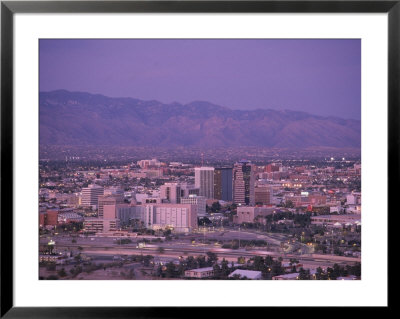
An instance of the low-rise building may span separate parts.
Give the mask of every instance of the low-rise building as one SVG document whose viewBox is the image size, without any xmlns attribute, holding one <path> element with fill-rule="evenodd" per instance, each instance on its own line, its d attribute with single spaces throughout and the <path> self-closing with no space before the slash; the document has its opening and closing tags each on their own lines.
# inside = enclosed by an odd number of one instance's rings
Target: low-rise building
<svg viewBox="0 0 400 319">
<path fill-rule="evenodd" d="M 254 223 L 256 218 L 261 215 L 262 216 L 272 215 L 273 214 L 277 212 L 276 208 L 272 207 L 264 207 L 244 206 L 239 206 L 237 209 L 237 215 L 234 221 L 238 224 L 247 223 Z"/>
<path fill-rule="evenodd" d="M 287 274 L 275 276 L 272 277 L 272 280 L 298 280 L 299 278 L 299 273 L 289 273 L 291 274 Z"/>
<path fill-rule="evenodd" d="M 358 279 L 357 276 L 353 275 L 347 275 L 349 276 L 343 276 L 335 278 L 338 280 L 356 280 Z"/>
<path fill-rule="evenodd" d="M 58 223 L 61 224 L 69 223 L 74 222 L 81 222 L 85 219 L 82 216 L 76 213 L 72 212 L 67 212 L 63 213 L 59 213 L 58 216 Z"/>
<path fill-rule="evenodd" d="M 214 274 L 214 272 L 213 267 L 206 267 L 204 268 L 200 268 L 188 270 L 185 271 L 185 277 L 194 278 L 208 278 L 213 276 Z"/>
<path fill-rule="evenodd" d="M 348 223 L 355 224 L 359 224 L 360 222 L 360 215 L 356 214 L 344 214 L 342 215 L 326 215 L 312 216 L 311 219 L 312 224 L 323 224 L 330 225 L 332 226 L 336 224 L 339 225 L 345 225 Z"/>
<path fill-rule="evenodd" d="M 88 218 L 84 220 L 84 231 L 88 232 L 101 233 L 115 232 L 119 230 L 120 226 L 120 224 L 119 219 L 108 219 L 92 218 Z"/>
<path fill-rule="evenodd" d="M 244 278 L 252 280 L 258 280 L 262 279 L 262 275 L 261 271 L 244 270 L 240 269 L 237 269 L 231 273 L 228 277 L 231 278 L 237 277 L 242 278 Z"/>
</svg>

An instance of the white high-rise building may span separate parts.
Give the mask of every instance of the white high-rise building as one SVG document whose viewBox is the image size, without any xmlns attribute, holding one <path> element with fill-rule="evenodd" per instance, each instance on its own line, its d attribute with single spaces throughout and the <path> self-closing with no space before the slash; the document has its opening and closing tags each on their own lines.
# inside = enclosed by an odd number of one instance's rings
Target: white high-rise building
<svg viewBox="0 0 400 319">
<path fill-rule="evenodd" d="M 195 187 L 199 188 L 200 189 L 199 194 L 200 196 L 204 196 L 208 199 L 214 199 L 214 167 L 198 167 L 196 168 L 195 169 Z"/>
<path fill-rule="evenodd" d="M 181 189 L 179 184 L 177 183 L 166 183 L 160 187 L 160 198 L 167 201 L 167 202 L 175 204 L 180 203 L 181 197 Z"/>
<path fill-rule="evenodd" d="M 204 196 L 190 195 L 187 197 L 181 198 L 181 204 L 187 204 L 196 205 L 197 207 L 197 215 L 201 217 L 202 216 L 206 216 L 206 199 Z"/>
<path fill-rule="evenodd" d="M 177 232 L 189 232 L 196 228 L 197 228 L 197 206 L 188 204 L 150 204 L 145 206 L 145 210 L 144 223 L 147 228 L 157 229 L 172 228 Z"/>
<path fill-rule="evenodd" d="M 82 206 L 87 207 L 97 207 L 98 203 L 98 198 L 104 194 L 104 188 L 95 184 L 91 184 L 86 188 L 82 188 L 82 198 L 81 202 Z"/>
</svg>

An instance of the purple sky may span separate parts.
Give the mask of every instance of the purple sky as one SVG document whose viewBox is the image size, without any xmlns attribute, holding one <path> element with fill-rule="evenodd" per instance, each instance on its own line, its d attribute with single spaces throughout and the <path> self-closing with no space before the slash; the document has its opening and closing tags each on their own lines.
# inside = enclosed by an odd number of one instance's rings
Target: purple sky
<svg viewBox="0 0 400 319">
<path fill-rule="evenodd" d="M 361 40 L 40 40 L 40 91 L 47 91 L 59 89 L 97 93 L 113 97 L 132 97 L 145 100 L 157 100 L 164 103 L 176 102 L 185 103 L 198 100 L 202 100 L 236 109 L 255 109 L 259 108 L 299 110 L 319 115 L 361 119 Z"/>
</svg>

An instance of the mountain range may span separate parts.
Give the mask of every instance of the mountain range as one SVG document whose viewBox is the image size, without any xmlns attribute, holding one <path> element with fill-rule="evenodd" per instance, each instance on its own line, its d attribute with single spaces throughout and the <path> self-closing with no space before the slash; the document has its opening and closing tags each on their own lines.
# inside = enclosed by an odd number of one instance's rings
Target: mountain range
<svg viewBox="0 0 400 319">
<path fill-rule="evenodd" d="M 166 104 L 153 100 L 147 101 L 131 98 L 113 98 L 95 94 L 58 90 L 49 92 L 41 92 L 39 97 L 40 127 L 40 143 L 47 145 L 93 145 L 175 147 L 221 147 L 252 146 L 280 148 L 335 147 L 341 148 L 350 147 L 360 148 L 361 143 L 361 121 L 352 119 L 343 119 L 335 117 L 324 117 L 297 111 L 264 109 L 250 110 L 236 110 L 202 101 L 198 101 L 187 104 L 172 103 Z"/>
</svg>

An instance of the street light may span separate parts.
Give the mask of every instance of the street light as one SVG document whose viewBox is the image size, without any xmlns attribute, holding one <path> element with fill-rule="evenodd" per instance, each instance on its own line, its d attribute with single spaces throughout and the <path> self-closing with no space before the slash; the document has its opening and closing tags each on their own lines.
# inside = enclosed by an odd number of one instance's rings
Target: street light
<svg viewBox="0 0 400 319">
<path fill-rule="evenodd" d="M 203 227 L 203 253 L 205 253 L 205 227 Z"/>
<path fill-rule="evenodd" d="M 239 250 L 240 248 L 240 238 L 241 240 L 240 235 L 240 224 L 239 227 Z"/>
</svg>

